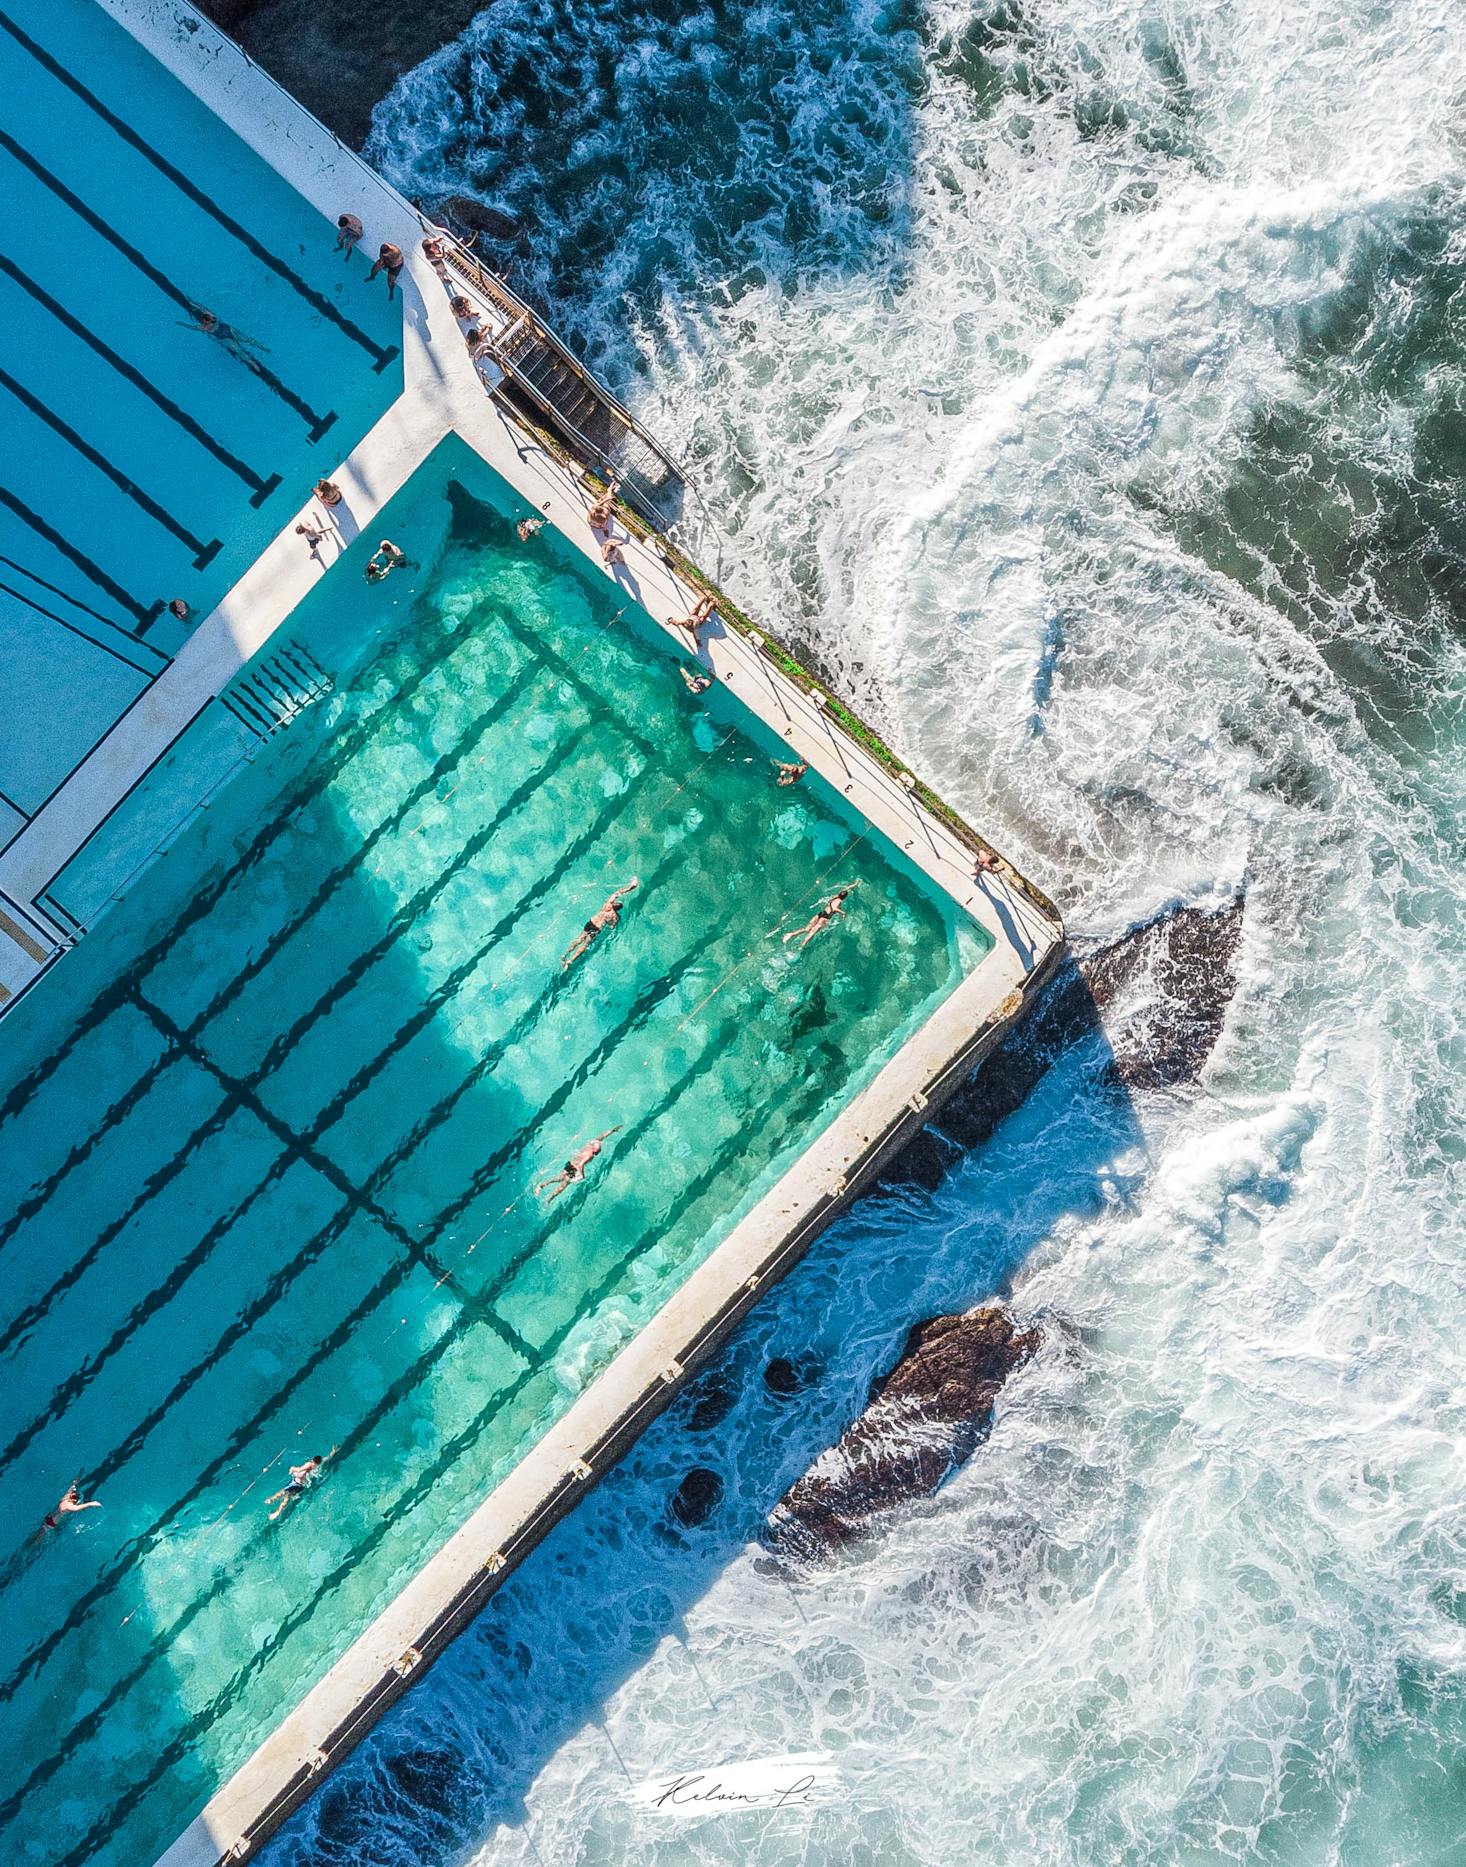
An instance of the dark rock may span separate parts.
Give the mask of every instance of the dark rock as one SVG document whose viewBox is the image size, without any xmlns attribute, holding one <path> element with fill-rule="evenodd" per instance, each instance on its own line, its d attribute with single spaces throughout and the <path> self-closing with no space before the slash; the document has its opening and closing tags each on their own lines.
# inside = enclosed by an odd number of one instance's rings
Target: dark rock
<svg viewBox="0 0 1466 1867">
<path fill-rule="evenodd" d="M 397 0 L 353 0 L 352 6 L 323 4 L 318 0 L 200 0 L 201 9 L 238 40 L 245 49 L 326 125 L 353 147 L 361 148 L 370 130 L 372 111 L 399 77 L 457 37 L 481 9 L 481 0 L 428 0 L 406 7 Z"/>
<path fill-rule="evenodd" d="M 893 1191 L 914 1186 L 935 1191 L 963 1150 L 936 1128 L 928 1126 L 920 1130 L 881 1171 L 875 1184 L 875 1191 Z"/>
<path fill-rule="evenodd" d="M 685 1527 L 695 1527 L 705 1522 L 721 1501 L 724 1487 L 722 1478 L 708 1467 L 694 1467 L 685 1475 L 671 1502 L 672 1512 Z"/>
<path fill-rule="evenodd" d="M 777 1397 L 786 1398 L 796 1393 L 803 1384 L 799 1371 L 791 1361 L 784 1357 L 774 1357 L 766 1366 L 763 1377 L 766 1388 Z"/>
<path fill-rule="evenodd" d="M 461 237 L 480 233 L 491 240 L 504 241 L 515 239 L 519 231 L 518 224 L 509 217 L 468 195 L 450 194 L 430 204 L 431 216 Z"/>
<path fill-rule="evenodd" d="M 690 1409 L 687 1423 L 693 1432 L 706 1432 L 721 1424 L 731 1410 L 738 1396 L 738 1387 L 726 1365 L 720 1364 L 701 1378 L 689 1393 Z"/>
<path fill-rule="evenodd" d="M 1219 1036 L 1236 983 L 1235 959 L 1243 924 L 1242 897 L 1218 912 L 1183 906 L 1169 911 L 1089 955 L 1066 960 L 1027 1018 L 998 1047 L 977 1074 L 950 1099 L 939 1118 L 942 1131 L 966 1148 L 980 1144 L 1024 1101 L 1048 1068 L 1072 1045 L 1102 1032 L 1111 1052 L 1107 1073 L 1127 1090 L 1175 1086 L 1197 1079 Z"/>
<path fill-rule="evenodd" d="M 1009 1374 L 1036 1350 L 1037 1331 L 1017 1331 L 1005 1309 L 990 1305 L 964 1314 L 940 1316 L 915 1326 L 898 1363 L 875 1387 L 865 1411 L 776 1506 L 769 1519 L 767 1540 L 782 1556 L 809 1561 L 866 1533 L 873 1518 L 903 1502 L 935 1491 L 948 1475 L 969 1458 L 988 1430 L 996 1397 Z"/>
</svg>

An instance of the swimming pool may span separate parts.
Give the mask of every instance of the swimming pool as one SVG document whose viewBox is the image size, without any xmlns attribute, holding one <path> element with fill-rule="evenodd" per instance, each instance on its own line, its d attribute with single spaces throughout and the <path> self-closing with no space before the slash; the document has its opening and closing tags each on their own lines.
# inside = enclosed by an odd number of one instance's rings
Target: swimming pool
<svg viewBox="0 0 1466 1867">
<path fill-rule="evenodd" d="M 44 670 L 43 684 L 8 679 L 0 713 L 0 844 L 6 841 L 175 652 L 186 631 L 161 606 L 177 596 L 206 614 L 306 498 L 313 481 L 344 457 L 402 390 L 400 299 L 389 305 L 380 279 L 369 290 L 363 257 L 343 264 L 330 224 L 90 0 L 0 0 L 0 76 L 7 102 L 0 138 L 0 188 L 6 204 L 0 241 L 0 412 L 7 443 L 0 471 L 0 642 L 9 670 Z M 196 329 L 190 307 L 205 306 L 249 341 L 232 348 Z"/>
<path fill-rule="evenodd" d="M 645 619 L 552 534 L 521 547 L 509 489 L 457 439 L 445 443 L 383 514 L 414 564 L 371 588 L 354 545 L 289 623 L 340 682 L 259 757 L 83 945 L 8 1018 L 0 1139 L 10 1171 L 0 1221 L 0 1500 L 3 1504 L 0 1819 L 13 1857 L 76 1866 L 149 1860 L 881 1064 L 983 957 L 990 943 L 820 783 L 776 788 L 764 729 L 722 690 L 693 698 Z M 568 969 L 561 955 L 613 887 L 637 877 L 621 923 Z M 534 1191 L 586 1138 L 614 1129 L 586 1182 L 552 1203 Z M 272 1525 L 265 1505 L 293 1461 L 331 1453 L 324 1480 Z M 845 919 L 801 952 L 784 939 L 836 885 L 856 882 Z M 37 1538 L 39 1517 L 77 1477 L 103 1505 Z"/>
</svg>

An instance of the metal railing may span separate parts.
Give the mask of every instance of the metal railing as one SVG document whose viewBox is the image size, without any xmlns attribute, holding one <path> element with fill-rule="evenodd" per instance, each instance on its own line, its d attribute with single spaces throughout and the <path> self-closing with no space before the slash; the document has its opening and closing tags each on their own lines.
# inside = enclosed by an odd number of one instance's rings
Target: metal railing
<svg viewBox="0 0 1466 1867">
<path fill-rule="evenodd" d="M 549 386 L 515 364 L 505 368 L 506 379 L 538 416 L 600 475 L 621 480 L 620 494 L 657 532 L 669 533 L 679 517 L 682 494 L 690 490 L 705 514 L 708 510 L 688 473 L 503 280 L 480 263 L 453 232 L 430 219 L 420 206 L 403 195 L 334 131 L 320 120 L 224 29 L 180 0 L 177 9 L 192 34 L 203 34 L 215 49 L 267 83 L 291 109 L 305 118 L 376 186 L 416 219 L 425 232 L 444 240 L 448 263 L 512 324 L 522 319 L 542 352 L 581 385 L 588 399 L 593 398 L 607 426 L 606 443 L 599 443 L 547 390 Z M 512 394 L 503 384 L 497 393 Z"/>
<path fill-rule="evenodd" d="M 683 497 L 689 490 L 698 496 L 688 473 L 511 288 L 481 264 L 453 234 L 419 213 L 420 224 L 443 242 L 448 265 L 483 296 L 507 321 L 507 329 L 490 342 L 493 357 L 503 370 L 509 390 L 517 390 L 532 406 L 531 411 L 547 421 L 605 478 L 617 478 L 621 495 L 657 532 L 668 533 L 680 517 Z M 601 430 L 599 436 L 586 432 L 589 425 Z"/>
</svg>

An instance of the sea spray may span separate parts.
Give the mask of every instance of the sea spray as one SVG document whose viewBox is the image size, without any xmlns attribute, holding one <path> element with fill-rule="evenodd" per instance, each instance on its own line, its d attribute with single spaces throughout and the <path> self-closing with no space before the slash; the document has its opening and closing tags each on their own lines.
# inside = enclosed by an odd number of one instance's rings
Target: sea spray
<svg viewBox="0 0 1466 1867">
<path fill-rule="evenodd" d="M 710 1433 L 681 1404 L 538 1555 L 275 1848 L 275 1861 L 685 1862 L 1328 1863 L 1367 1867 L 1459 1860 L 1459 1757 L 1466 1730 L 1466 1581 L 1462 1553 L 1463 995 L 1466 229 L 1460 120 L 1466 26 L 1434 4 L 1077 4 L 663 8 L 495 0 L 462 40 L 403 81 L 378 111 L 372 153 L 405 186 L 478 190 L 523 230 L 492 255 L 694 464 L 719 526 L 702 544 L 746 606 L 809 645 L 982 828 L 1057 894 L 1078 940 L 1111 938 L 1165 901 L 1249 898 L 1238 995 L 1202 1090 L 1114 1100 L 1083 1053 L 1065 1056 L 1023 1110 L 933 1192 L 866 1201 L 756 1313 L 729 1354 L 737 1400 Z M 1009 1385 L 988 1444 L 936 1499 L 897 1516 L 796 1602 L 754 1545 L 768 1506 L 856 1414 L 915 1319 L 969 1305 L 1008 1281 L 1017 1313 L 1049 1319 L 1044 1349 Z M 843 1800 L 804 1815 L 734 1814 L 669 1834 L 628 1802 L 630 1777 L 812 1750 L 836 1759 Z M 679 1528 L 666 1503 L 691 1464 L 715 1466 L 726 1488 L 707 1524 Z M 772 1395 L 758 1375 L 773 1354 L 810 1370 L 797 1394 Z"/>
</svg>

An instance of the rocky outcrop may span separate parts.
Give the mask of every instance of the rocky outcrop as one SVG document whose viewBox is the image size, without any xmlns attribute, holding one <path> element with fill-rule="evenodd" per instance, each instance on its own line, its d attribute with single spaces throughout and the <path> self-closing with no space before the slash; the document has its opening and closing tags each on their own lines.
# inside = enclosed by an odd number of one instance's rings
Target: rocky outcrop
<svg viewBox="0 0 1466 1867">
<path fill-rule="evenodd" d="M 349 7 L 324 0 L 201 0 L 201 10 L 238 40 L 250 54 L 331 129 L 352 146 L 360 149 L 370 129 L 372 111 L 399 77 L 458 36 L 482 9 L 482 0 L 422 0 L 408 7 L 397 0 L 356 0 Z"/>
<path fill-rule="evenodd" d="M 783 1498 L 769 1517 L 767 1540 L 779 1555 L 799 1561 L 810 1561 L 863 1534 L 875 1518 L 907 1500 L 934 1492 L 950 1473 L 969 1458 L 988 1430 L 996 1397 L 1007 1377 L 1038 1347 L 1037 1331 L 1018 1331 L 1004 1308 L 990 1305 L 964 1314 L 939 1316 L 914 1327 L 902 1355 L 889 1374 L 875 1384 L 866 1410 Z"/>
<path fill-rule="evenodd" d="M 1107 1079 L 1126 1092 L 1177 1086 L 1196 1080 L 1220 1035 L 1236 984 L 1235 962 L 1243 925 L 1242 897 L 1220 910 L 1174 907 L 1114 942 L 1065 962 L 1026 1019 L 994 1051 L 976 1075 L 947 1102 L 935 1126 L 920 1133 L 882 1173 L 883 1183 L 935 1186 L 962 1152 L 983 1142 L 1020 1105 L 1063 1051 L 1084 1040 L 1103 1036 L 1102 1068 Z"/>
</svg>

